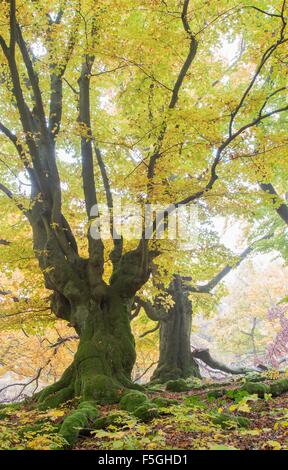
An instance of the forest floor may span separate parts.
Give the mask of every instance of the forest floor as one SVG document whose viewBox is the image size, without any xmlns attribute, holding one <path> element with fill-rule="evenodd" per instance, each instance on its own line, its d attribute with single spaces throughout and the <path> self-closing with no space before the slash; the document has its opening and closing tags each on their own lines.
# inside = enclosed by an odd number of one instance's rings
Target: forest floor
<svg viewBox="0 0 288 470">
<path fill-rule="evenodd" d="M 148 392 L 149 398 L 164 397 L 178 401 L 171 406 L 160 408 L 160 416 L 147 423 L 143 423 L 116 405 L 100 406 L 101 416 L 114 416 L 113 423 L 102 429 L 89 428 L 82 432 L 72 450 L 133 450 L 137 449 L 154 450 L 168 449 L 205 450 L 288 450 L 288 392 L 274 398 L 269 394 L 260 399 L 257 394 L 245 396 L 234 383 L 225 386 L 225 393 L 219 397 L 215 397 L 215 384 L 201 389 L 192 389 L 187 392 L 171 393 L 160 389 Z M 58 431 L 65 416 L 69 411 L 69 404 L 56 410 L 41 411 L 22 404 L 1 406 L 0 413 L 0 449 L 43 449 L 56 450 L 63 446 Z M 240 418 L 245 418 L 244 426 L 236 421 Z M 220 423 L 219 416 L 229 418 Z"/>
</svg>

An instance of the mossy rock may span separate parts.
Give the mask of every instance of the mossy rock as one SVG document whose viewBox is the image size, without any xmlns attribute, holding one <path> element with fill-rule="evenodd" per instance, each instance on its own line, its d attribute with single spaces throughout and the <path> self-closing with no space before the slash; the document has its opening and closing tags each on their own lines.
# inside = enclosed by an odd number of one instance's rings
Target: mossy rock
<svg viewBox="0 0 288 470">
<path fill-rule="evenodd" d="M 270 387 L 267 385 L 263 383 L 259 383 L 247 382 L 242 388 L 242 390 L 246 390 L 250 395 L 257 394 L 260 398 L 264 398 L 265 394 L 269 394 L 270 392 Z"/>
<path fill-rule="evenodd" d="M 99 415 L 100 417 L 100 412 L 97 407 L 96 403 L 91 401 L 84 401 L 80 403 L 78 407 L 78 410 L 83 410 L 86 414 L 87 418 L 91 420 L 95 420 Z"/>
<path fill-rule="evenodd" d="M 151 384 L 149 384 L 147 388 L 148 391 L 155 392 L 163 392 L 165 387 L 164 388 L 164 384 L 157 383 L 153 384 L 155 383 Z"/>
<path fill-rule="evenodd" d="M 168 381 L 166 385 L 166 389 L 167 391 L 176 392 L 182 392 L 190 390 L 191 388 L 184 379 L 178 379 L 176 380 L 172 380 Z"/>
<path fill-rule="evenodd" d="M 212 390 L 207 393 L 207 398 L 212 399 L 216 399 L 224 396 L 227 392 L 227 390 L 225 389 L 214 389 L 216 390 Z"/>
<path fill-rule="evenodd" d="M 250 421 L 248 418 L 242 417 L 236 417 L 232 415 L 223 413 L 219 413 L 214 416 L 212 420 L 213 424 L 219 425 L 224 429 L 230 428 L 232 423 L 238 427 L 248 428 L 250 425 Z"/>
<path fill-rule="evenodd" d="M 138 407 L 146 402 L 148 402 L 148 398 L 147 397 L 144 393 L 134 390 L 136 391 L 130 391 L 130 392 L 123 395 L 120 401 L 120 408 L 126 411 L 131 412 L 133 413 Z"/>
<path fill-rule="evenodd" d="M 87 401 L 81 403 L 77 409 L 69 414 L 65 419 L 60 429 L 60 435 L 66 440 L 69 445 L 73 445 L 76 441 L 81 430 L 87 428 L 89 421 L 94 421 L 100 416 L 100 412 L 92 402 Z"/>
<path fill-rule="evenodd" d="M 246 382 L 252 382 L 256 383 L 258 382 L 262 382 L 263 378 L 262 374 L 255 372 L 248 372 L 248 374 L 246 374 L 245 379 Z"/>
<path fill-rule="evenodd" d="M 144 422 L 148 422 L 155 418 L 159 416 L 159 411 L 155 404 L 149 401 L 146 401 L 141 405 L 134 411 L 134 415 L 140 420 Z"/>
<path fill-rule="evenodd" d="M 174 405 L 178 405 L 179 404 L 177 400 L 167 398 L 163 397 L 156 397 L 151 400 L 152 404 L 153 402 L 157 407 L 162 408 L 166 408 Z"/>
<path fill-rule="evenodd" d="M 186 383 L 189 388 L 199 389 L 203 388 L 203 384 L 201 379 L 196 377 L 191 377 L 187 379 L 186 378 Z"/>
<path fill-rule="evenodd" d="M 288 379 L 282 379 L 275 382 L 270 385 L 270 393 L 275 397 L 279 396 L 284 393 L 287 392 L 288 392 Z"/>
<path fill-rule="evenodd" d="M 120 424 L 119 419 L 120 415 L 116 413 L 111 413 L 111 414 L 101 417 L 97 418 L 93 424 L 93 429 L 106 429 L 108 426 L 113 425 L 119 425 L 120 427 L 121 423 Z"/>
</svg>

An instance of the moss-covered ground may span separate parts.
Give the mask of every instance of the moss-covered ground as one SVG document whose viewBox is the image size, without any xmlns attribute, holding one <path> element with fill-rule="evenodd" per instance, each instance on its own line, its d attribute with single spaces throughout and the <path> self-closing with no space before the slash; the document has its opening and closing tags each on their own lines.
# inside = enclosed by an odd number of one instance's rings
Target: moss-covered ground
<svg viewBox="0 0 288 470">
<path fill-rule="evenodd" d="M 117 405 L 97 405 L 97 412 L 93 411 L 93 405 L 88 403 L 80 405 L 74 402 L 69 402 L 58 408 L 45 411 L 35 408 L 30 404 L 2 405 L 0 409 L 0 449 L 48 449 L 55 450 L 69 447 L 64 434 L 60 432 L 68 418 L 76 414 L 78 426 L 77 431 L 78 436 L 70 445 L 70 449 L 104 450 L 113 449 L 180 449 L 203 450 L 209 449 L 264 450 L 288 450 L 288 390 L 284 391 L 287 377 L 266 375 L 259 378 L 239 379 L 224 385 L 209 383 L 191 383 L 189 390 L 182 392 L 167 391 L 165 386 L 156 386 L 145 391 L 146 398 L 139 392 L 128 392 Z M 82 409 L 88 410 L 84 419 L 81 413 Z"/>
</svg>

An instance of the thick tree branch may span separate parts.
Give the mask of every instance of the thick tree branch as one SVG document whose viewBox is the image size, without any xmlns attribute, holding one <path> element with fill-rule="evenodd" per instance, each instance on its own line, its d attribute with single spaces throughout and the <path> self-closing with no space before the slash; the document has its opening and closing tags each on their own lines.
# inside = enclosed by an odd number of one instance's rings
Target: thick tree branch
<svg viewBox="0 0 288 470">
<path fill-rule="evenodd" d="M 105 193 L 107 205 L 109 210 L 111 210 L 110 217 L 113 213 L 112 211 L 114 206 L 113 202 L 113 198 L 109 179 L 104 161 L 102 157 L 102 154 L 100 150 L 97 146 L 94 139 L 94 150 L 101 175 Z M 123 249 L 123 236 L 119 237 L 117 233 L 116 234 L 116 229 L 114 225 L 112 220 L 110 220 L 110 229 L 112 240 L 113 240 L 114 248 L 110 254 L 110 258 L 113 264 L 114 268 L 116 267 L 121 257 Z"/>
<path fill-rule="evenodd" d="M 274 234 L 269 234 L 264 236 L 249 246 L 240 254 L 236 263 L 227 264 L 222 270 L 207 283 L 205 285 L 191 286 L 186 287 L 190 292 L 201 293 L 208 293 L 216 287 L 223 279 L 226 276 L 234 269 L 240 266 L 240 265 L 256 248 L 258 243 L 265 240 L 270 239 Z M 192 279 L 188 277 L 183 277 L 183 280 L 187 281 L 191 281 Z"/>
<path fill-rule="evenodd" d="M 232 111 L 229 126 L 229 137 L 232 137 L 233 133 L 233 127 L 235 119 L 237 115 L 243 106 L 245 102 L 261 72 L 263 68 L 274 52 L 279 46 L 288 41 L 284 37 L 284 30 L 286 25 L 285 21 L 282 27 L 280 34 L 280 38 L 271 46 L 265 51 L 255 72 L 250 82 L 244 92 L 236 108 Z M 282 20 L 282 15 L 281 18 Z"/>
<path fill-rule="evenodd" d="M 79 89 L 79 116 L 78 120 L 81 127 L 81 147 L 82 169 L 82 177 L 85 202 L 87 216 L 89 221 L 93 223 L 93 217 L 91 214 L 91 209 L 97 206 L 97 199 L 94 172 L 92 140 L 90 108 L 90 76 L 95 57 L 93 56 L 86 55 L 82 65 L 82 69 L 80 77 L 78 81 Z M 104 263 L 104 246 L 101 238 L 97 239 L 93 239 L 89 229 L 88 238 L 90 259 L 93 263 L 98 274 L 102 275 Z"/>
<path fill-rule="evenodd" d="M 192 32 L 189 24 L 187 14 L 188 16 L 188 9 L 190 0 L 184 0 L 183 8 L 181 16 L 182 23 L 185 31 L 186 32 L 190 42 L 188 55 L 181 69 L 173 89 L 171 100 L 169 104 L 169 109 L 173 109 L 176 106 L 180 89 L 192 63 L 196 55 L 198 43 L 195 37 Z"/>
<path fill-rule="evenodd" d="M 262 190 L 266 193 L 271 195 L 272 197 L 272 201 L 276 211 L 281 218 L 285 223 L 287 226 L 288 224 L 288 207 L 286 203 L 284 203 L 280 196 L 278 194 L 274 187 L 271 183 L 259 183 L 260 186 Z"/>
<path fill-rule="evenodd" d="M 87 215 L 90 220 L 91 208 L 98 203 L 97 201 L 95 185 L 94 170 L 92 146 L 91 119 L 90 114 L 90 75 L 92 67 L 95 58 L 87 56 L 86 57 L 82 65 L 81 75 L 78 81 L 79 87 L 79 116 L 78 120 L 81 127 L 81 144 L 82 166 L 82 173 L 83 185 Z"/>
<path fill-rule="evenodd" d="M 64 74 L 71 56 L 76 42 L 79 23 L 79 16 L 77 15 L 69 38 L 67 48 L 64 55 L 64 60 L 59 64 L 55 63 L 51 65 L 50 86 L 50 99 L 49 122 L 49 128 L 54 140 L 56 138 L 59 132 L 61 123 L 62 116 L 63 100 L 63 86 L 62 82 Z M 54 24 L 60 24 L 63 15 L 63 11 L 61 9 Z"/>
<path fill-rule="evenodd" d="M 37 74 L 34 69 L 26 43 L 23 37 L 21 28 L 17 22 L 16 24 L 17 40 L 26 68 L 30 82 L 32 87 L 35 104 L 37 112 L 37 119 L 39 122 L 42 133 L 45 137 L 49 146 L 50 135 L 49 137 L 48 132 L 46 121 L 44 106 L 40 89 L 39 84 L 39 79 Z"/>
<path fill-rule="evenodd" d="M 154 308 L 153 304 L 148 300 L 144 300 L 144 299 L 138 296 L 135 296 L 135 302 L 142 307 L 149 318 L 154 321 L 166 320 L 169 315 L 166 311 L 159 309 Z"/>
<path fill-rule="evenodd" d="M 186 59 L 183 64 L 177 78 L 172 91 L 172 95 L 168 107 L 170 110 L 175 108 L 178 101 L 179 93 L 185 78 L 196 55 L 198 43 L 196 39 L 191 30 L 187 17 L 190 0 L 184 0 L 182 9 L 181 18 L 184 30 L 187 35 L 189 39 L 189 50 Z M 147 175 L 149 180 L 149 185 L 150 191 L 153 185 L 152 181 L 154 177 L 155 171 L 156 162 L 160 156 L 161 147 L 166 133 L 167 127 L 167 122 L 165 118 L 162 124 L 160 132 L 153 153 L 150 157 L 148 167 L 148 171 Z"/>
</svg>

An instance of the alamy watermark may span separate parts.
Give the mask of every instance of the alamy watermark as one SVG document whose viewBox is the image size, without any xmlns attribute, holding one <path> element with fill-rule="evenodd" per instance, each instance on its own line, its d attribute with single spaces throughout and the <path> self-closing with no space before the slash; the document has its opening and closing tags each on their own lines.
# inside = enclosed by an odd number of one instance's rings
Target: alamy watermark
<svg viewBox="0 0 288 470">
<path fill-rule="evenodd" d="M 93 239 L 119 239 L 122 237 L 126 240 L 139 240 L 144 237 L 146 239 L 161 239 L 176 240 L 182 244 L 186 245 L 190 248 L 196 245 L 199 230 L 197 205 L 177 205 L 170 204 L 165 206 L 157 204 L 126 204 L 118 197 L 111 208 L 104 204 L 98 204 L 93 206 L 90 213 L 91 219 L 90 234 Z"/>
</svg>

